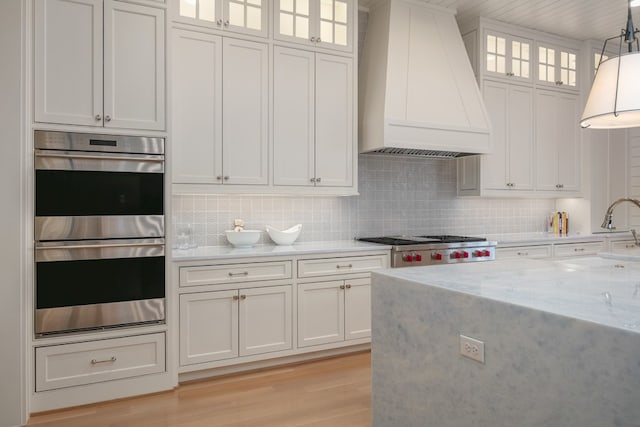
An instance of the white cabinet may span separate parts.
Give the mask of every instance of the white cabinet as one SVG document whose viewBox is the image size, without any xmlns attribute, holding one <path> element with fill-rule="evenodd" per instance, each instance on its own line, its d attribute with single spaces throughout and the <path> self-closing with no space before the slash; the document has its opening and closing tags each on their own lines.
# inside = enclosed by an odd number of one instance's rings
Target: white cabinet
<svg viewBox="0 0 640 427">
<path fill-rule="evenodd" d="M 552 86 L 558 88 L 576 90 L 578 89 L 578 71 L 577 67 L 578 61 L 578 54 L 576 50 L 559 46 L 545 42 L 539 42 L 537 45 L 537 74 L 536 84 Z"/>
<path fill-rule="evenodd" d="M 274 63 L 273 144 L 274 186 L 284 186 L 350 187 L 354 185 L 353 76 L 353 59 L 348 58 L 274 46 Z"/>
<path fill-rule="evenodd" d="M 40 346 L 35 349 L 36 366 L 35 371 L 36 392 L 58 389 L 120 379 L 165 372 L 165 333 L 160 333 L 73 343 L 61 345 Z"/>
<path fill-rule="evenodd" d="M 165 130 L 165 27 L 164 10 L 110 0 L 36 0 L 34 7 L 35 19 L 34 50 L 34 94 L 35 98 L 34 115 L 36 122 L 147 130 Z"/>
<path fill-rule="evenodd" d="M 299 43 L 310 46 L 348 51 L 353 51 L 355 14 L 354 0 L 276 0 L 274 14 L 274 39 Z"/>
<path fill-rule="evenodd" d="M 554 257 L 557 258 L 581 256 L 591 256 L 603 251 L 605 249 L 605 245 L 604 241 L 599 241 L 597 242 L 582 242 L 574 243 L 554 244 L 553 247 Z"/>
<path fill-rule="evenodd" d="M 246 356 L 290 349 L 292 348 L 292 285 L 284 285 L 197 293 L 180 294 L 180 366 L 209 362 L 241 356 Z"/>
<path fill-rule="evenodd" d="M 270 3 L 266 0 L 176 0 L 177 9 L 174 13 L 174 21 L 204 26 L 224 31 L 229 31 L 242 34 L 265 37 L 268 35 L 268 7 Z"/>
<path fill-rule="evenodd" d="M 339 342 L 351 339 L 371 337 L 370 278 L 361 278 L 359 279 L 335 280 L 323 282 L 306 283 L 298 285 L 298 347 L 304 347 Z"/>
<path fill-rule="evenodd" d="M 269 56 L 267 44 L 227 38 L 189 30 L 173 29 L 172 87 L 173 123 L 173 182 L 179 184 L 219 184 L 266 185 L 268 181 Z"/>
<path fill-rule="evenodd" d="M 580 115 L 578 97 L 573 94 L 547 90 L 536 89 L 536 189 L 544 191 L 569 192 L 578 193 L 580 189 L 580 172 L 581 156 L 578 119 Z"/>
<path fill-rule="evenodd" d="M 531 66 L 532 58 L 532 40 L 493 30 L 486 29 L 484 32 L 483 45 L 483 73 L 485 77 L 492 77 L 505 78 L 511 81 L 531 82 L 532 78 Z"/>
<path fill-rule="evenodd" d="M 531 87 L 508 84 L 485 79 L 483 86 L 483 98 L 492 123 L 491 141 L 492 145 L 492 152 L 486 155 L 458 160 L 458 191 L 460 195 L 497 194 L 507 190 L 512 192 L 533 190 L 533 172 L 534 168 L 533 149 L 533 91 Z"/>
<path fill-rule="evenodd" d="M 524 258 L 538 259 L 539 258 L 550 258 L 552 255 L 552 245 L 548 244 L 549 245 L 520 246 L 514 246 L 508 247 L 498 246 L 496 250 L 496 259 L 499 260 L 505 259 Z"/>
</svg>

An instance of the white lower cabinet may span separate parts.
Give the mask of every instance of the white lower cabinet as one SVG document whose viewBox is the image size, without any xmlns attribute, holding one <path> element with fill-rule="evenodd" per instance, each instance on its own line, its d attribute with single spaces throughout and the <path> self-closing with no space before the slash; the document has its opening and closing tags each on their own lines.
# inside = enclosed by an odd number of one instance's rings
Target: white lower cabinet
<svg viewBox="0 0 640 427">
<path fill-rule="evenodd" d="M 549 243 L 548 245 L 524 246 L 502 247 L 499 246 L 496 251 L 496 260 L 520 258 L 550 258 L 552 255 L 552 247 Z"/>
<path fill-rule="evenodd" d="M 584 242 L 576 243 L 554 244 L 554 257 L 567 257 L 584 256 L 595 255 L 598 253 L 603 251 L 605 247 L 604 241 L 600 241 L 596 242 Z"/>
<path fill-rule="evenodd" d="M 196 293 L 180 294 L 180 365 L 182 366 L 289 349 L 292 347 L 292 285 L 283 285 Z"/>
<path fill-rule="evenodd" d="M 155 333 L 143 335 L 65 344 L 36 347 L 35 351 L 36 365 L 36 392 L 58 389 L 157 373 L 165 372 L 165 333 Z"/>
<path fill-rule="evenodd" d="M 298 347 L 302 347 L 339 342 L 344 340 L 371 337 L 371 287 L 369 278 L 361 278 L 359 279 L 337 280 L 299 284 L 298 289 Z"/>
</svg>

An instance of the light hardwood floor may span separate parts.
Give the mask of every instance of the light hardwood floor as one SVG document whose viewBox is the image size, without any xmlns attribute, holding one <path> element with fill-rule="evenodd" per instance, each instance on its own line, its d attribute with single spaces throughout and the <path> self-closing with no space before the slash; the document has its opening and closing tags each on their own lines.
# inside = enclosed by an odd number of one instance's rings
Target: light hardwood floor
<svg viewBox="0 0 640 427">
<path fill-rule="evenodd" d="M 173 391 L 34 415 L 27 425 L 71 427 L 166 426 L 192 427 L 199 426 L 267 427 L 271 426 L 356 427 L 371 425 L 370 404 L 371 388 L 370 371 L 370 352 L 355 354 L 301 364 L 183 384 Z"/>
</svg>

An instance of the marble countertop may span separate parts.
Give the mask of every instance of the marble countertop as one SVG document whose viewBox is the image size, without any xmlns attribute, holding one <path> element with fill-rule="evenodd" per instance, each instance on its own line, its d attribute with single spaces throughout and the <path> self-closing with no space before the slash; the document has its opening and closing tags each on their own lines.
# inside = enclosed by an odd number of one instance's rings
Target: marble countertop
<svg viewBox="0 0 640 427">
<path fill-rule="evenodd" d="M 172 260 L 177 262 L 184 261 L 209 260 L 216 260 L 231 259 L 241 257 L 289 256 L 315 254 L 343 252 L 359 252 L 375 250 L 390 250 L 392 246 L 357 241 L 353 240 L 343 240 L 339 241 L 328 241 L 295 243 L 289 246 L 281 246 L 269 244 L 257 245 L 251 248 L 235 248 L 231 246 L 216 246 L 200 247 L 192 249 L 181 250 L 177 249 L 172 249 Z"/>
<path fill-rule="evenodd" d="M 389 269 L 372 273 L 426 285 L 435 286 L 480 297 L 517 305 L 640 333 L 640 262 L 598 257 L 586 257 L 560 260 L 521 259 L 451 265 Z"/>
<path fill-rule="evenodd" d="M 556 244 L 561 243 L 566 243 L 596 241 L 603 239 L 621 240 L 634 239 L 629 231 L 618 232 L 608 232 L 588 234 L 570 234 L 566 236 L 558 236 L 551 233 L 518 233 L 490 235 L 484 236 L 489 240 L 497 242 L 499 246 L 524 245 Z"/>
</svg>

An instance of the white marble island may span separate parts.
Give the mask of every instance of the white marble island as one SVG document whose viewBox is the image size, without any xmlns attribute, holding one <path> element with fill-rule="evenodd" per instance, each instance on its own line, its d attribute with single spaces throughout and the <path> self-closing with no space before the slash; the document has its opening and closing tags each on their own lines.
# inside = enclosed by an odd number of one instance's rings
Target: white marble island
<svg viewBox="0 0 640 427">
<path fill-rule="evenodd" d="M 372 312 L 373 316 L 372 359 L 373 393 L 373 426 L 378 427 L 397 426 L 476 427 L 525 426 L 573 427 L 640 426 L 640 262 L 590 257 L 558 261 L 540 260 L 510 260 L 469 264 L 384 270 L 373 274 Z M 485 345 L 485 364 L 460 356 L 459 338 L 461 334 L 483 341 Z"/>
</svg>

